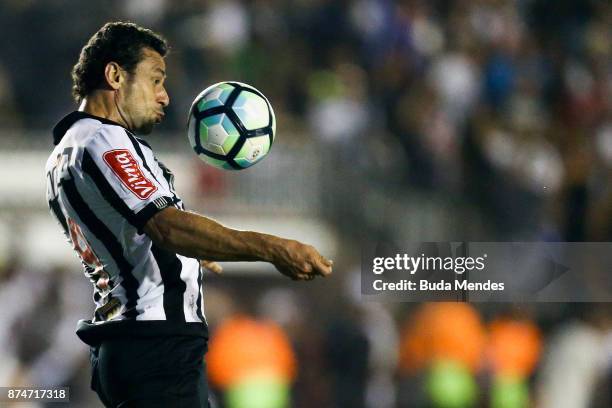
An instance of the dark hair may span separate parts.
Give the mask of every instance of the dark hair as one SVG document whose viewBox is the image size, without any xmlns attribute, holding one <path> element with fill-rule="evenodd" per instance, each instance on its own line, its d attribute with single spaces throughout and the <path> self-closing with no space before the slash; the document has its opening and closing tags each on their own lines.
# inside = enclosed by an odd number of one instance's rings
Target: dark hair
<svg viewBox="0 0 612 408">
<path fill-rule="evenodd" d="M 157 52 L 163 57 L 168 53 L 168 45 L 164 38 L 150 30 L 129 22 L 109 22 L 93 35 L 82 49 L 77 63 L 72 70 L 72 76 L 73 84 L 72 93 L 77 103 L 79 102 L 102 84 L 104 79 L 104 72 L 106 65 L 110 62 L 115 62 L 132 75 L 136 66 L 142 59 L 142 50 L 146 47 L 150 48 Z"/>
</svg>

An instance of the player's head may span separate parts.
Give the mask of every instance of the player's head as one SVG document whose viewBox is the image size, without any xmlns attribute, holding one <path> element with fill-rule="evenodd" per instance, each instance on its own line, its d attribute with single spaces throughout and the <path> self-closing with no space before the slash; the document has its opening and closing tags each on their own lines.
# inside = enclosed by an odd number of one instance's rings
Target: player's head
<svg viewBox="0 0 612 408">
<path fill-rule="evenodd" d="M 164 58 L 168 50 L 167 42 L 158 34 L 132 23 L 120 22 L 112 22 L 106 24 L 93 35 L 81 51 L 79 60 L 72 70 L 73 86 L 73 95 L 78 103 L 100 90 L 113 95 L 113 104 L 122 120 L 131 130 L 145 134 L 150 133 L 154 125 L 162 120 L 164 107 L 168 105 L 169 99 L 164 87 L 165 73 L 165 63 Z"/>
</svg>

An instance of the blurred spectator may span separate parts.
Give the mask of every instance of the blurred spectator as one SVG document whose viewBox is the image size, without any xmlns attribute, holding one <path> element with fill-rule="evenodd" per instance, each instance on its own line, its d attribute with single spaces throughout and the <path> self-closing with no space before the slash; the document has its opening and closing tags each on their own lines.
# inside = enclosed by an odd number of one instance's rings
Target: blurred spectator
<svg viewBox="0 0 612 408">
<path fill-rule="evenodd" d="M 400 369 L 403 373 L 410 374 L 428 367 L 433 361 L 442 360 L 450 360 L 455 361 L 465 366 L 471 371 L 475 373 L 482 367 L 483 352 L 486 340 L 485 328 L 477 311 L 473 306 L 465 303 L 444 303 L 427 303 L 420 307 L 416 311 L 405 324 L 402 330 L 402 338 L 400 346 Z"/>
<path fill-rule="evenodd" d="M 465 303 L 426 303 L 419 307 L 404 325 L 400 347 L 400 372 L 403 376 L 400 394 L 400 403 L 405 406 L 432 406 L 440 408 L 466 408 L 475 406 L 479 394 L 475 376 L 482 367 L 486 337 L 485 328 L 476 309 Z"/>
<path fill-rule="evenodd" d="M 0 383 L 6 386 L 27 386 L 48 387 L 71 386 L 71 403 L 87 405 L 96 400 L 90 392 L 86 391 L 89 387 L 89 376 L 82 374 L 88 365 L 88 349 L 78 339 L 74 333 L 76 321 L 91 312 L 90 296 L 91 290 L 87 279 L 60 268 L 52 268 L 44 270 L 23 267 L 13 261 L 0 270 L 0 360 Z M 24 302 L 24 298 L 30 301 Z"/>
<path fill-rule="evenodd" d="M 541 348 L 541 334 L 539 329 L 532 320 L 500 317 L 489 324 L 488 353 L 492 370 L 496 375 L 505 376 L 515 376 L 525 378 L 533 374 L 539 359 Z"/>
<path fill-rule="evenodd" d="M 325 357 L 333 394 L 333 407 L 346 407 L 365 408 L 366 398 L 366 390 L 368 377 L 369 343 L 363 328 L 360 326 L 358 312 L 355 307 L 344 305 L 341 313 L 335 312 L 331 321 L 328 326 L 325 341 Z"/>
<path fill-rule="evenodd" d="M 20 126 L 20 114 L 17 110 L 15 105 L 14 96 L 13 85 L 2 61 L 0 59 L 0 126 L 11 128 L 16 128 Z"/>
<path fill-rule="evenodd" d="M 533 405 L 529 385 L 530 378 L 535 371 L 540 355 L 542 345 L 541 332 L 535 323 L 526 317 L 499 317 L 490 323 L 487 353 L 493 376 L 490 403 L 491 408 L 527 408 Z"/>
<path fill-rule="evenodd" d="M 609 386 L 611 371 L 610 336 L 612 329 L 612 318 L 610 312 L 610 307 L 606 304 L 601 305 L 581 307 L 585 312 L 585 318 L 565 323 L 550 340 L 545 355 L 542 370 L 538 380 L 537 393 L 537 408 L 580 408 L 609 406 L 612 401 Z M 603 392 L 596 392 L 604 384 Z"/>
<path fill-rule="evenodd" d="M 245 316 L 235 316 L 224 321 L 218 328 L 210 340 L 207 356 L 209 379 L 212 384 L 223 389 L 223 399 L 227 408 L 286 408 L 290 406 L 290 386 L 296 375 L 296 364 L 294 355 L 285 333 L 274 323 L 256 320 Z"/>
</svg>

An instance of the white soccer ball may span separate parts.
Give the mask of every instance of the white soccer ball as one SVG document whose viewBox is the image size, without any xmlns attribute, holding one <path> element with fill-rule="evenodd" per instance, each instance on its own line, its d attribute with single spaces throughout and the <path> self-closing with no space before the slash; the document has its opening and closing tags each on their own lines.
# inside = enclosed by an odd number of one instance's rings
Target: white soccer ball
<svg viewBox="0 0 612 408">
<path fill-rule="evenodd" d="M 230 170 L 239 170 L 247 168 L 262 160 L 268 153 L 275 138 L 276 128 L 276 122 L 273 110 L 268 100 L 262 93 L 252 86 L 238 82 L 229 81 L 215 84 L 207 88 L 196 97 L 190 109 L 188 125 L 188 138 L 193 149 L 201 160 L 215 167 Z"/>
</svg>

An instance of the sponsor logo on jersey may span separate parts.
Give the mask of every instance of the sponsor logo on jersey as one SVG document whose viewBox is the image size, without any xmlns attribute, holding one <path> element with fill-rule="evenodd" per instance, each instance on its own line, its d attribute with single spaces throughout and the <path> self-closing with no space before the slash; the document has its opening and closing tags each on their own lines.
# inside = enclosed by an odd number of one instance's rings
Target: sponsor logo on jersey
<svg viewBox="0 0 612 408">
<path fill-rule="evenodd" d="M 138 163 L 128 149 L 118 149 L 109 151 L 104 153 L 103 158 L 107 164 L 118 177 L 125 186 L 140 199 L 144 200 L 151 196 L 157 189 L 157 188 L 143 173 Z"/>
</svg>

